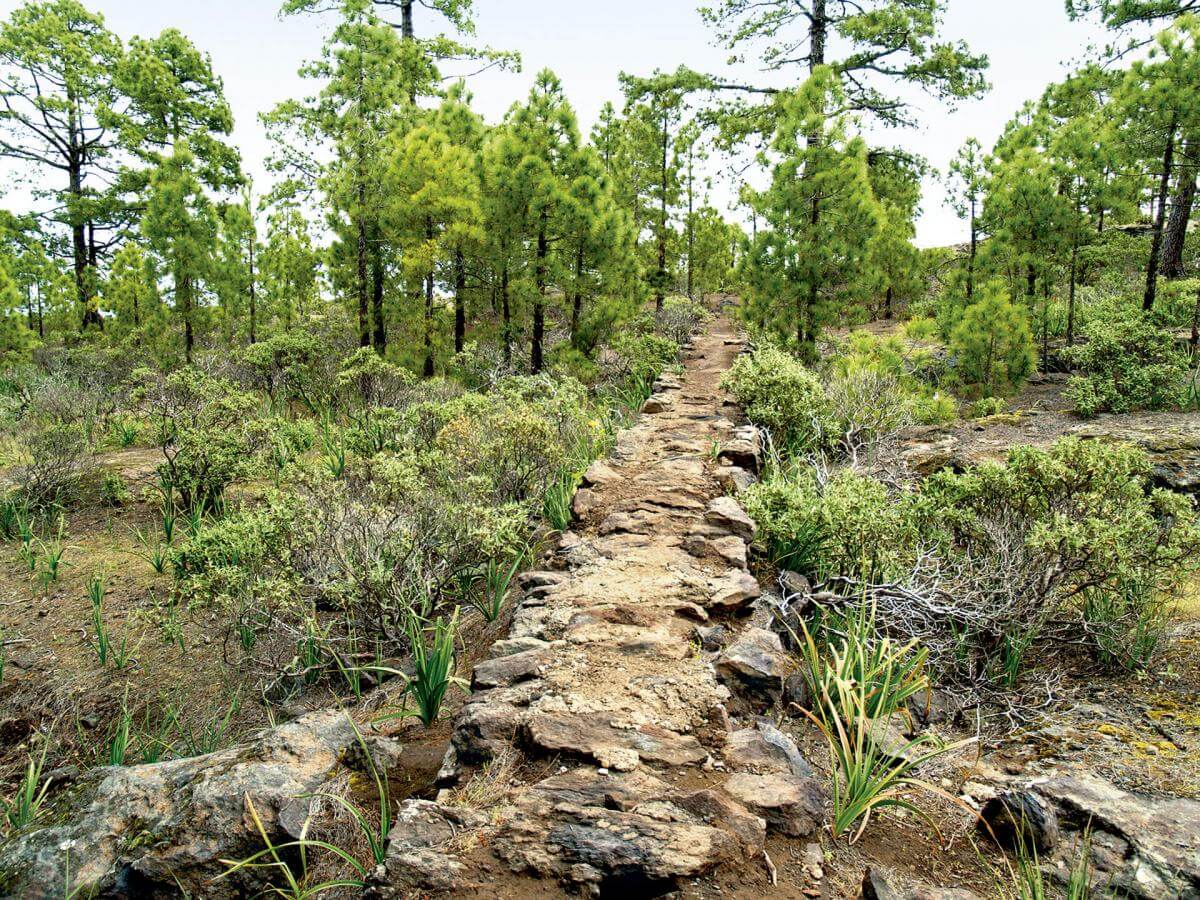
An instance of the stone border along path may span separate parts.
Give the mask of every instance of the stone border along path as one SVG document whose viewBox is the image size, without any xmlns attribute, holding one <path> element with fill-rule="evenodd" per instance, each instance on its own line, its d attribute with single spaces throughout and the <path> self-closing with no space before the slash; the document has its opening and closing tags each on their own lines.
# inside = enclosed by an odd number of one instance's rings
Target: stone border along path
<svg viewBox="0 0 1200 900">
<path fill-rule="evenodd" d="M 562 535 L 549 571 L 526 572 L 511 631 L 474 670 L 472 695 L 458 715 L 441 783 L 463 783 L 493 756 L 514 745 L 547 776 L 516 787 L 505 806 L 482 813 L 420 799 L 402 803 L 386 866 L 377 872 L 371 896 L 402 897 L 425 891 L 473 891 L 497 897 L 547 896 L 562 887 L 599 895 L 660 893 L 725 864 L 762 866 L 766 827 L 797 836 L 813 834 L 821 823 L 823 792 L 793 742 L 764 719 L 732 731 L 726 707 L 758 696 L 761 708 L 780 692 L 789 668 L 775 633 L 726 620 L 759 597 L 759 586 L 747 570 L 747 548 L 755 525 L 726 493 L 751 481 L 758 454 L 755 429 L 735 427 L 718 383 L 743 345 L 724 316 L 694 342 L 682 376 L 662 375 L 637 424 L 619 434 L 611 459 L 592 464 L 574 501 L 577 527 Z M 463 834 L 479 828 L 479 841 Z"/>
</svg>

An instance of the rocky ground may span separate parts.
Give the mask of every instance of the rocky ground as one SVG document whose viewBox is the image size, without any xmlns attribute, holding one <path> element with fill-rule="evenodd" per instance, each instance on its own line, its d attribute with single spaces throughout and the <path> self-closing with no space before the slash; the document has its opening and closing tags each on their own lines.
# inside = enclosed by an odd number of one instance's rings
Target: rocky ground
<svg viewBox="0 0 1200 900">
<path fill-rule="evenodd" d="M 1146 760 L 1183 774 L 1196 756 L 1195 658 L 1184 642 L 1175 679 L 1130 685 L 1089 681 L 1060 688 L 1057 703 L 1010 735 L 999 734 L 940 760 L 922 775 L 955 800 L 923 797 L 918 801 L 939 823 L 940 835 L 912 816 L 878 815 L 855 846 L 833 841 L 825 827 L 829 783 L 826 752 L 814 730 L 789 712 L 802 687 L 769 611 L 774 585 L 760 586 L 747 566 L 754 525 L 729 495 L 753 478 L 758 443 L 720 391 L 719 380 L 742 346 L 730 323 L 722 318 L 690 349 L 683 374 L 662 376 L 638 423 L 620 435 L 614 455 L 592 466 L 575 501 L 577 520 L 537 570 L 525 573 L 510 630 L 471 667 L 472 692 L 445 735 L 368 734 L 360 746 L 343 712 L 314 712 L 228 752 L 153 765 L 101 770 L 81 780 L 55 825 L 13 841 L 2 853 L 4 886 L 14 897 L 62 897 L 78 884 L 95 884 L 109 897 L 247 897 L 262 887 L 252 876 L 213 881 L 226 864 L 262 847 L 249 814 L 248 799 L 275 841 L 297 837 L 329 785 L 362 789 L 365 751 L 390 774 L 397 809 L 383 864 L 372 874 L 368 895 L 381 898 L 447 894 L 518 898 L 579 894 L 600 896 L 958 898 L 997 896 L 1008 875 L 1004 856 L 980 831 L 976 811 L 984 812 L 1003 841 L 1003 804 L 1025 810 L 1037 827 L 1043 861 L 1062 877 L 1089 826 L 1098 880 L 1139 898 L 1200 897 L 1200 808 L 1194 789 L 1141 778 L 1136 769 Z M 915 712 L 918 725 L 952 738 L 972 733 L 972 712 L 940 696 Z M 975 422 L 936 434 L 910 436 L 909 450 L 950 438 L 961 448 L 983 444 Z M 395 772 L 421 770 L 410 757 L 442 757 L 440 772 L 405 783 Z M 1131 756 L 1132 741 L 1156 747 Z"/>
</svg>

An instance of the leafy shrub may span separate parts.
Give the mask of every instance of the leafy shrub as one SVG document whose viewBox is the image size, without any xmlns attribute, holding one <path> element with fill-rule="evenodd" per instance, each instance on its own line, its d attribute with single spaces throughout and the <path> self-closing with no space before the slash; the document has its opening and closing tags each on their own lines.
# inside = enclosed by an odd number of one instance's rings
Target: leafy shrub
<svg viewBox="0 0 1200 900">
<path fill-rule="evenodd" d="M 975 678 L 1013 680 L 1031 643 L 1059 637 L 1075 645 L 1082 631 L 1100 662 L 1136 668 L 1151 658 L 1161 632 L 1164 605 L 1196 567 L 1200 528 L 1191 499 L 1148 486 L 1149 464 L 1145 453 L 1128 445 L 1065 438 L 1047 450 L 1020 447 L 1010 451 L 1006 464 L 985 464 L 960 473 L 944 470 L 913 489 L 891 489 L 868 476 L 842 471 L 821 485 L 812 473 L 777 473 L 743 493 L 744 505 L 759 527 L 759 539 L 774 559 L 826 579 L 840 579 L 852 595 L 883 579 L 902 584 L 902 594 L 875 596 L 884 619 L 922 638 L 939 664 Z"/>
<path fill-rule="evenodd" d="M 615 374 L 621 377 L 632 377 L 650 383 L 663 371 L 677 362 L 679 354 L 679 345 L 670 338 L 650 332 L 641 332 L 630 329 L 624 329 L 613 337 L 609 348 Z"/>
<path fill-rule="evenodd" d="M 30 461 L 18 469 L 15 476 L 19 494 L 31 507 L 42 508 L 64 505 L 76 499 L 84 478 L 93 465 L 91 445 L 83 425 L 79 423 L 50 424 L 34 431 L 26 436 L 26 451 Z"/>
<path fill-rule="evenodd" d="M 1117 303 L 1094 315 L 1081 328 L 1081 343 L 1064 351 L 1064 356 L 1078 372 L 1071 380 L 1068 391 L 1076 412 L 1088 418 L 1102 412 L 1122 413 L 1140 409 L 1164 409 L 1174 407 L 1182 401 L 1183 382 L 1187 369 L 1186 356 L 1158 317 L 1127 304 Z"/>
<path fill-rule="evenodd" d="M 971 405 L 969 414 L 971 418 L 985 418 L 1003 413 L 1007 407 L 1007 403 L 1002 398 L 992 396 L 982 398 L 976 401 Z"/>
<path fill-rule="evenodd" d="M 277 333 L 242 349 L 236 354 L 236 363 L 247 386 L 263 391 L 273 403 L 278 399 L 298 402 L 314 413 L 329 406 L 335 375 L 329 364 L 330 356 L 329 347 L 315 335 L 300 328 Z"/>
<path fill-rule="evenodd" d="M 988 396 L 1013 394 L 1034 369 L 1036 359 L 1033 341 L 1025 311 L 1010 301 L 1002 286 L 992 283 L 983 288 L 981 299 L 967 307 L 950 334 L 949 351 L 955 363 L 958 376 L 962 383 Z"/>
<path fill-rule="evenodd" d="M 665 336 L 677 344 L 683 344 L 700 326 L 711 318 L 707 309 L 702 303 L 688 299 L 686 296 L 672 296 L 665 299 L 661 310 L 657 312 L 655 317 L 658 330 Z"/>
<path fill-rule="evenodd" d="M 173 490 L 178 492 L 183 508 L 205 510 L 217 508 L 228 485 L 253 474 L 261 464 L 260 453 L 270 445 L 271 433 L 253 417 L 259 405 L 253 396 L 239 390 L 228 380 L 205 374 L 196 368 L 184 368 L 165 377 L 149 376 L 145 388 L 147 401 L 164 458 L 159 472 Z"/>
<path fill-rule="evenodd" d="M 803 470 L 776 474 L 748 488 L 741 496 L 746 511 L 757 522 L 759 538 L 775 561 L 804 574 L 817 576 L 848 575 L 871 579 L 895 574 L 904 561 L 904 548 L 914 541 L 904 502 L 889 496 L 886 486 L 874 479 L 845 468 L 822 485 L 813 473 Z"/>
<path fill-rule="evenodd" d="M 772 346 L 763 346 L 753 353 L 740 355 L 722 381 L 722 387 L 730 391 L 752 421 L 769 429 L 778 444 L 786 447 L 800 449 L 821 445 L 829 431 L 830 415 L 823 386 L 817 375 L 792 355 Z"/>
</svg>

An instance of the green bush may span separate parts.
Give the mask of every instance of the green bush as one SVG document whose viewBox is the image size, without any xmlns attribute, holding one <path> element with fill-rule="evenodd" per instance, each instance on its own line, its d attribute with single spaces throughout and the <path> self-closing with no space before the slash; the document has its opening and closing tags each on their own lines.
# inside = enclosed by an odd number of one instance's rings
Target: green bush
<svg viewBox="0 0 1200 900">
<path fill-rule="evenodd" d="M 670 338 L 651 332 L 643 332 L 628 328 L 616 333 L 609 346 L 616 375 L 651 382 L 662 372 L 678 361 L 680 349 L 678 344 Z"/>
<path fill-rule="evenodd" d="M 1186 354 L 1158 316 L 1127 303 L 1113 303 L 1096 312 L 1081 329 L 1080 343 L 1064 351 L 1064 356 L 1076 371 L 1069 384 L 1068 393 L 1076 412 L 1088 418 L 1102 412 L 1123 413 L 1141 409 L 1162 410 L 1182 404 L 1185 378 L 1188 369 Z"/>
<path fill-rule="evenodd" d="M 159 468 L 163 478 L 178 495 L 183 509 L 211 510 L 218 507 L 228 486 L 259 471 L 263 464 L 262 453 L 271 445 L 271 429 L 255 418 L 260 406 L 254 396 L 240 390 L 231 382 L 193 368 L 184 368 L 165 377 L 150 376 L 144 390 L 164 460 Z"/>
<path fill-rule="evenodd" d="M 1005 396 L 1016 392 L 1035 367 L 1036 356 L 1027 316 L 1023 309 L 1011 302 L 1002 286 L 990 283 L 982 289 L 982 298 L 967 307 L 951 332 L 948 349 L 954 362 L 959 381 L 986 396 Z"/>
<path fill-rule="evenodd" d="M 763 346 L 753 353 L 740 355 L 722 381 L 722 387 L 731 392 L 750 420 L 768 429 L 779 446 L 795 449 L 803 449 L 823 445 L 830 428 L 830 415 L 823 386 L 818 376 L 792 355 L 772 346 Z"/>
</svg>

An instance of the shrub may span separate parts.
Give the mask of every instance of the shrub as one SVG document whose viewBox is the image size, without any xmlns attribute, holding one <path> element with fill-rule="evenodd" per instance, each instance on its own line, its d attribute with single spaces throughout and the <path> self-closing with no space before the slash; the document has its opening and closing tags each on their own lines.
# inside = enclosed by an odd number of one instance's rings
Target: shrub
<svg viewBox="0 0 1200 900">
<path fill-rule="evenodd" d="M 740 497 L 747 511 L 758 526 L 758 535 L 774 562 L 805 574 L 818 576 L 851 575 L 867 579 L 894 574 L 903 566 L 905 550 L 914 540 L 904 501 L 890 497 L 882 482 L 850 470 L 842 470 L 822 485 L 811 472 L 777 473 L 748 488 Z"/>
<path fill-rule="evenodd" d="M 1081 343 L 1064 351 L 1064 357 L 1078 372 L 1071 380 L 1068 391 L 1076 412 L 1088 418 L 1102 412 L 1124 413 L 1140 409 L 1164 409 L 1176 406 L 1182 402 L 1187 363 L 1186 355 L 1158 317 L 1127 304 L 1108 304 L 1103 311 L 1098 311 L 1081 329 Z"/>
<path fill-rule="evenodd" d="M 252 474 L 261 464 L 261 454 L 270 444 L 270 432 L 253 418 L 259 404 L 253 396 L 239 390 L 228 380 L 205 374 L 196 368 L 185 368 L 163 378 L 154 376 L 147 377 L 146 396 L 164 459 L 159 475 L 178 493 L 184 509 L 216 509 L 229 485 Z"/>
<path fill-rule="evenodd" d="M 641 332 L 628 328 L 616 333 L 610 344 L 611 366 L 616 376 L 639 379 L 648 383 L 653 381 L 660 373 L 677 362 L 679 355 L 679 344 L 670 338 L 650 332 Z"/>
<path fill-rule="evenodd" d="M 665 299 L 661 310 L 657 312 L 655 317 L 658 330 L 666 337 L 677 344 L 683 344 L 700 326 L 711 318 L 710 314 L 703 304 L 689 299 L 685 296 L 672 296 Z"/>
<path fill-rule="evenodd" d="M 77 423 L 51 424 L 35 431 L 25 439 L 29 461 L 16 472 L 16 481 L 20 495 L 31 507 L 40 508 L 64 505 L 77 498 L 84 477 L 91 468 L 93 460 L 91 446 L 83 426 Z"/>
<path fill-rule="evenodd" d="M 1036 359 L 1033 341 L 1025 311 L 1010 301 L 1003 288 L 995 283 L 984 287 L 981 299 L 967 307 L 951 332 L 949 350 L 962 383 L 988 396 L 1013 394 L 1034 369 Z"/>
<path fill-rule="evenodd" d="M 830 414 L 821 382 L 817 375 L 793 356 L 772 346 L 764 346 L 752 354 L 739 356 L 723 380 L 722 387 L 729 390 L 751 420 L 769 430 L 777 443 L 787 448 L 802 449 L 821 446 L 829 430 Z"/>
</svg>

